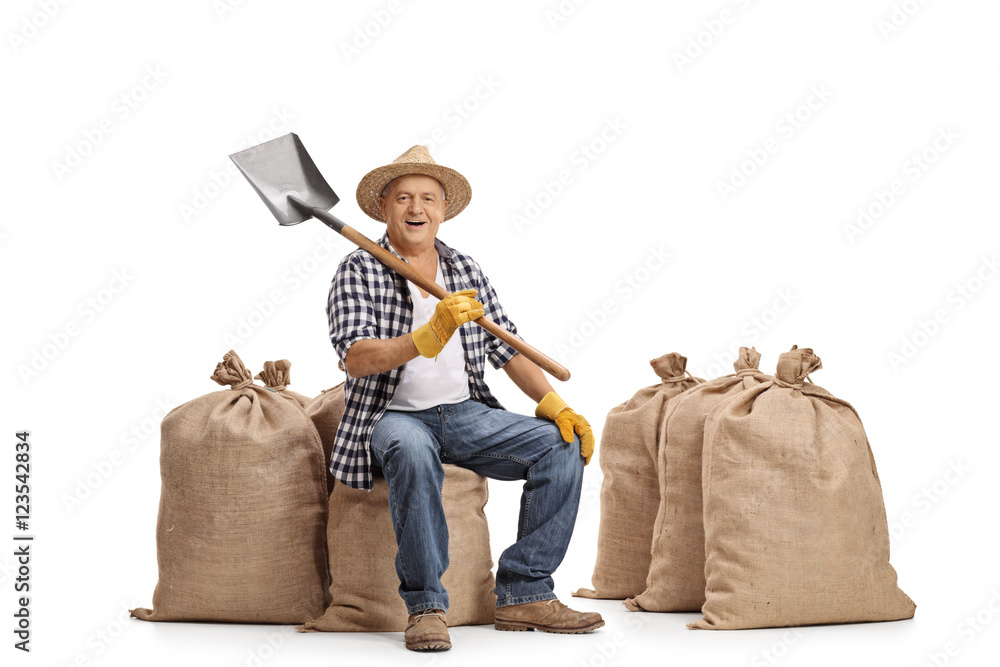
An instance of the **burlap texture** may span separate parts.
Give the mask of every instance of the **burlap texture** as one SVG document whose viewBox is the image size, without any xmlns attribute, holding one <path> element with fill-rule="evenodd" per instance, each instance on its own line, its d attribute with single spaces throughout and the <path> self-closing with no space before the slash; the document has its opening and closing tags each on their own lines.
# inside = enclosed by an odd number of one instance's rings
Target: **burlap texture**
<svg viewBox="0 0 1000 667">
<path fill-rule="evenodd" d="M 660 502 L 653 531 L 651 559 L 644 593 L 624 602 L 631 611 L 698 612 L 705 600 L 705 542 L 702 497 L 702 454 L 705 419 L 713 408 L 733 395 L 771 378 L 758 370 L 760 355 L 754 348 L 742 347 L 734 367 L 736 373 L 702 383 L 670 401 L 662 420 L 659 441 L 658 473 Z"/>
<path fill-rule="evenodd" d="M 263 366 L 263 370 L 254 377 L 262 381 L 266 387 L 274 390 L 280 394 L 295 401 L 299 406 L 304 406 L 313 399 L 288 389 L 288 385 L 291 383 L 290 372 L 290 361 L 285 359 L 277 361 L 266 361 Z"/>
<path fill-rule="evenodd" d="M 852 405 L 803 380 L 822 365 L 811 349 L 794 349 L 780 357 L 775 378 L 742 392 L 716 407 L 706 419 L 703 461 L 703 484 L 707 585 L 704 618 L 689 627 L 707 629 L 734 629 L 906 619 L 914 616 L 915 604 L 898 588 L 896 572 L 889 563 L 889 537 L 879 478 L 864 428 Z"/>
<path fill-rule="evenodd" d="M 326 390 L 304 405 L 305 412 L 312 420 L 321 438 L 326 465 L 328 490 L 332 491 L 335 487 L 335 480 L 329 470 L 332 450 L 339 425 L 346 408 L 344 384 L 342 381 L 339 385 Z"/>
<path fill-rule="evenodd" d="M 304 632 L 395 632 L 405 630 L 408 613 L 398 592 L 399 582 L 395 569 L 397 548 L 388 503 L 388 486 L 382 474 L 374 470 L 374 489 L 370 492 L 351 488 L 338 483 L 330 495 L 328 534 L 331 578 L 330 593 L 331 604 L 320 618 L 306 623 L 298 629 Z M 493 624 L 496 601 L 487 520 L 483 510 L 488 498 L 487 480 L 476 473 L 454 465 L 446 465 L 442 498 L 449 534 L 449 566 L 442 578 L 451 605 L 446 618 L 450 626 Z"/>
<path fill-rule="evenodd" d="M 637 595 L 645 590 L 654 525 L 660 501 L 657 471 L 658 437 L 662 420 L 669 401 L 702 381 L 686 373 L 686 357 L 676 353 L 670 353 L 649 362 L 661 382 L 639 390 L 631 399 L 613 408 L 608 414 L 602 434 L 599 452 L 600 465 L 604 476 L 600 495 L 601 515 L 598 539 L 598 553 L 592 579 L 593 589 L 580 588 L 572 595 L 587 598 L 622 599 Z"/>
<path fill-rule="evenodd" d="M 161 495 L 157 525 L 157 556 L 160 576 L 153 595 L 153 609 L 132 609 L 134 617 L 153 621 L 222 621 L 256 623 L 299 623 L 324 613 L 328 579 L 325 534 L 327 498 L 321 441 L 311 421 L 301 409 L 276 393 L 252 384 L 252 377 L 236 354 L 229 351 L 211 379 L 232 389 L 211 393 L 178 406 L 164 417 L 161 426 Z"/>
</svg>

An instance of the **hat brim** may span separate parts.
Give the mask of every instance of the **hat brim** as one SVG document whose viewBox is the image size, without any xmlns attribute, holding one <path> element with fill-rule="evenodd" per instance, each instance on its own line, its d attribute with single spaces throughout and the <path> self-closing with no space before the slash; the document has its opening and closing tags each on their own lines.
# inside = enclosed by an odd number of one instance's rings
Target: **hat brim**
<svg viewBox="0 0 1000 667">
<path fill-rule="evenodd" d="M 370 217 L 381 222 L 385 222 L 379 204 L 379 198 L 386 185 L 394 179 L 404 175 L 417 174 L 433 177 L 443 185 L 446 198 L 449 203 L 443 220 L 448 220 L 459 214 L 468 204 L 471 199 L 471 188 L 465 176 L 452 169 L 439 164 L 415 163 L 396 163 L 373 169 L 361 179 L 357 189 L 356 198 L 361 209 Z"/>
</svg>

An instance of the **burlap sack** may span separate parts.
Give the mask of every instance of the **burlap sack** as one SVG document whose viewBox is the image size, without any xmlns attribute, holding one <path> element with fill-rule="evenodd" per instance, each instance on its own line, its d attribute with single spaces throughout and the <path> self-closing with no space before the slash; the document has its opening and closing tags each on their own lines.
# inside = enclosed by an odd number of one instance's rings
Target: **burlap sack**
<svg viewBox="0 0 1000 667">
<path fill-rule="evenodd" d="M 915 604 L 898 588 L 896 573 L 889 562 L 889 538 L 880 482 L 865 431 L 853 407 L 821 388 L 804 382 L 808 374 L 822 366 L 810 349 L 794 349 L 780 356 L 775 378 L 743 391 L 715 408 L 706 420 L 703 460 L 703 484 L 707 585 L 704 618 L 689 627 L 708 629 L 732 629 L 906 619 L 914 616 Z"/>
<path fill-rule="evenodd" d="M 653 531 L 651 559 L 645 591 L 624 603 L 631 611 L 698 612 L 705 600 L 705 542 L 702 499 L 702 454 L 705 419 L 713 408 L 733 395 L 771 378 L 758 370 L 760 355 L 754 348 L 742 347 L 734 367 L 736 373 L 702 383 L 670 401 L 661 424 L 658 465 L 660 502 Z"/>
<path fill-rule="evenodd" d="M 408 613 L 398 592 L 399 582 L 395 569 L 397 548 L 388 505 L 388 487 L 383 476 L 376 473 L 372 492 L 350 488 L 338 482 L 330 496 L 328 535 L 331 578 L 330 595 L 331 603 L 322 617 L 304 624 L 298 629 L 304 632 L 405 631 Z M 446 464 L 442 498 L 449 534 L 449 566 L 441 580 L 449 595 L 450 608 L 447 614 L 448 625 L 493 624 L 496 600 L 487 522 L 483 509 L 488 497 L 487 480 L 470 470 Z"/>
<path fill-rule="evenodd" d="M 325 390 L 319 395 L 304 405 L 305 412 L 312 420 L 321 438 L 327 472 L 327 480 L 328 490 L 332 492 L 335 487 L 335 481 L 329 470 L 332 448 L 341 419 L 346 409 L 344 387 L 343 382 L 335 387 Z"/>
<path fill-rule="evenodd" d="M 255 376 L 256 380 L 261 380 L 265 386 L 294 401 L 300 406 L 304 406 L 312 399 L 286 388 L 291 383 L 290 374 L 290 361 L 285 359 L 277 361 L 268 361 L 264 362 L 263 370 Z"/>
<path fill-rule="evenodd" d="M 153 595 L 153 609 L 131 609 L 132 617 L 153 621 L 223 621 L 257 623 L 299 623 L 322 614 L 327 602 L 328 571 L 325 536 L 327 498 L 321 443 L 312 422 L 301 409 L 277 393 L 252 384 L 252 377 L 234 351 L 228 352 L 211 379 L 232 389 L 211 393 L 178 406 L 164 417 L 161 426 L 161 495 L 157 524 L 157 556 L 160 576 Z"/>
<path fill-rule="evenodd" d="M 649 362 L 654 371 L 661 379 L 661 383 L 641 389 L 628 401 L 612 408 L 607 417 L 600 443 L 599 458 L 604 477 L 600 494 L 601 514 L 598 539 L 598 553 L 592 580 L 593 589 L 579 589 L 572 595 L 588 598 L 622 599 L 637 595 L 645 590 L 653 529 L 659 505 L 659 485 L 656 468 L 659 430 L 668 402 L 701 381 L 686 372 L 686 357 L 676 353 L 670 353 Z"/>
</svg>

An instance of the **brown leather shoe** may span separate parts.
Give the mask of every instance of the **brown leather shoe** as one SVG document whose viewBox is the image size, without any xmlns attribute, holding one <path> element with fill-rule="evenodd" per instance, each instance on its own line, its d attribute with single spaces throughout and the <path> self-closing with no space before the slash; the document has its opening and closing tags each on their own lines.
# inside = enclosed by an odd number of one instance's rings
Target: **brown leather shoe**
<svg viewBox="0 0 1000 667">
<path fill-rule="evenodd" d="M 573 634 L 590 632 L 605 625 L 600 614 L 592 612 L 577 612 L 556 599 L 521 604 L 497 607 L 495 617 L 495 629 L 509 631 L 538 630 L 553 633 Z"/>
<path fill-rule="evenodd" d="M 409 615 L 407 626 L 404 635 L 406 648 L 414 651 L 446 650 L 451 648 L 451 644 L 447 626 L 445 612 L 439 609 L 429 609 Z"/>
</svg>

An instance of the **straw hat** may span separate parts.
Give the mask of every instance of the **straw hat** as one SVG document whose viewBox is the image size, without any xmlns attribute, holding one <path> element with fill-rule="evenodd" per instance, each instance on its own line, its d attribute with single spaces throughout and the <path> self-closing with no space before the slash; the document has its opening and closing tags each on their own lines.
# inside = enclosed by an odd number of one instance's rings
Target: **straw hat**
<svg viewBox="0 0 1000 667">
<path fill-rule="evenodd" d="M 359 183 L 356 195 L 358 203 L 362 210 L 373 219 L 384 222 L 378 200 L 385 186 L 394 179 L 403 175 L 418 174 L 430 176 L 436 179 L 443 185 L 446 198 L 449 202 L 444 216 L 445 220 L 453 218 L 467 206 L 471 198 L 471 187 L 465 177 L 455 170 L 437 164 L 431 156 L 426 146 L 416 144 L 394 160 L 391 164 L 374 169 L 364 176 Z"/>
</svg>

